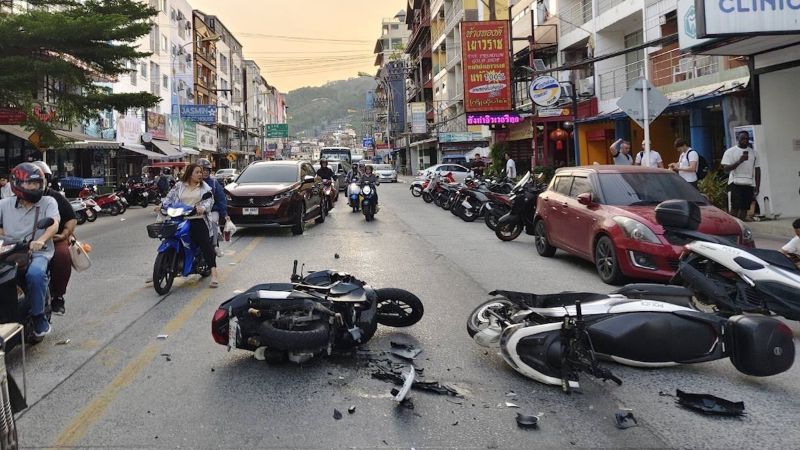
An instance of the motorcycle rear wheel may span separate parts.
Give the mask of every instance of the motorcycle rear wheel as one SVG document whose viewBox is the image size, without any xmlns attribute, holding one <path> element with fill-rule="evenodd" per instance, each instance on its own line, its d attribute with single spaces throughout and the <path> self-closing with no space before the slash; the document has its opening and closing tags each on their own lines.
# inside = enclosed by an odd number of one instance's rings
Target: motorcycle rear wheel
<svg viewBox="0 0 800 450">
<path fill-rule="evenodd" d="M 420 299 L 410 292 L 402 289 L 392 288 L 383 288 L 381 289 L 376 289 L 376 293 L 378 301 L 377 310 L 377 322 L 385 326 L 398 327 L 408 327 L 420 321 L 424 313 L 424 308 Z"/>
<path fill-rule="evenodd" d="M 429 203 L 433 202 L 433 198 L 429 192 L 423 192 L 421 195 L 422 199 L 427 203 Z"/>
<path fill-rule="evenodd" d="M 97 217 L 97 213 L 92 209 L 91 208 L 87 208 L 85 212 L 87 220 L 89 223 L 96 221 Z"/>
<path fill-rule="evenodd" d="M 493 213 L 491 212 L 487 212 L 485 216 L 485 223 L 487 227 L 494 231 L 496 231 L 498 224 L 499 217 Z"/>
<path fill-rule="evenodd" d="M 518 237 L 523 230 L 524 226 L 522 223 L 507 223 L 505 224 L 500 224 L 496 227 L 495 232 L 497 238 L 503 241 L 512 241 Z"/>
<path fill-rule="evenodd" d="M 154 265 L 153 274 L 153 285 L 156 292 L 160 295 L 164 295 L 169 292 L 173 284 L 175 277 L 175 273 L 174 268 L 170 267 L 174 259 L 175 250 L 170 249 L 157 255 Z"/>
<path fill-rule="evenodd" d="M 270 321 L 264 321 L 259 328 L 262 343 L 271 348 L 290 351 L 295 350 L 315 350 L 326 346 L 329 338 L 330 327 L 328 323 L 322 322 L 311 322 L 307 328 L 290 330 L 282 329 L 274 327 Z"/>
<path fill-rule="evenodd" d="M 478 215 L 474 210 L 474 208 L 468 209 L 462 206 L 458 211 L 458 215 L 463 221 L 468 222 L 473 222 L 477 219 Z"/>
<path fill-rule="evenodd" d="M 117 204 L 113 204 L 109 206 L 107 211 L 110 215 L 115 216 L 119 214 L 119 208 Z"/>
<path fill-rule="evenodd" d="M 413 197 L 420 197 L 422 194 L 422 188 L 419 186 L 412 186 L 410 190 Z"/>
<path fill-rule="evenodd" d="M 149 201 L 146 197 L 142 197 L 139 203 L 139 206 L 143 207 L 141 208 L 145 208 L 148 206 L 149 202 Z"/>
<path fill-rule="evenodd" d="M 125 206 L 125 204 L 120 201 L 117 202 L 119 213 L 119 214 L 123 214 L 126 212 L 127 208 L 127 206 Z"/>
<path fill-rule="evenodd" d="M 87 216 L 85 212 L 81 211 L 76 211 L 75 214 L 77 222 L 77 225 L 81 225 L 86 222 L 87 218 Z"/>
</svg>

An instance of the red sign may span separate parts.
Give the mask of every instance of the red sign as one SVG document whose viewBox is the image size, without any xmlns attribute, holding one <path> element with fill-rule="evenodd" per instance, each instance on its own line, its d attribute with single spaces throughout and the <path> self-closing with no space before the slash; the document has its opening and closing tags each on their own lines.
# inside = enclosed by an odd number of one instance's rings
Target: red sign
<svg viewBox="0 0 800 450">
<path fill-rule="evenodd" d="M 465 112 L 481 112 L 508 111 L 512 110 L 510 65 L 509 58 L 509 42 L 508 21 L 483 21 L 479 22 L 463 22 L 461 35 Z"/>
<path fill-rule="evenodd" d="M 0 124 L 7 125 L 14 125 L 21 124 L 26 118 L 26 114 L 22 110 L 10 108 L 0 108 Z"/>
</svg>

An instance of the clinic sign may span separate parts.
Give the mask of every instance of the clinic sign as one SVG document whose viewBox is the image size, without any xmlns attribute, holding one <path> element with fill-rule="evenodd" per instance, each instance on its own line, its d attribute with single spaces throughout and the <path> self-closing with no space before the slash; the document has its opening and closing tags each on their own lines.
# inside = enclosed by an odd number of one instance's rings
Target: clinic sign
<svg viewBox="0 0 800 450">
<path fill-rule="evenodd" d="M 800 32 L 800 0 L 695 0 L 696 25 L 698 38 L 754 34 L 783 34 Z"/>
</svg>

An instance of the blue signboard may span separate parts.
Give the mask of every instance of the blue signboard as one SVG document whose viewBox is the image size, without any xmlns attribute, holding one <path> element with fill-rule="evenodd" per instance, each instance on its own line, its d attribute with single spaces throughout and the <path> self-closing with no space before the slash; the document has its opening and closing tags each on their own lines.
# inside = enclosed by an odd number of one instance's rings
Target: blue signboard
<svg viewBox="0 0 800 450">
<path fill-rule="evenodd" d="M 367 148 L 374 148 L 374 139 L 371 137 L 365 137 L 363 138 L 362 139 L 362 147 Z"/>
<path fill-rule="evenodd" d="M 217 105 L 188 105 L 180 105 L 180 113 L 181 119 L 192 122 L 207 123 L 216 123 L 217 113 Z M 172 104 L 173 111 L 173 115 L 177 116 L 178 112 L 177 109 L 178 105 Z"/>
</svg>

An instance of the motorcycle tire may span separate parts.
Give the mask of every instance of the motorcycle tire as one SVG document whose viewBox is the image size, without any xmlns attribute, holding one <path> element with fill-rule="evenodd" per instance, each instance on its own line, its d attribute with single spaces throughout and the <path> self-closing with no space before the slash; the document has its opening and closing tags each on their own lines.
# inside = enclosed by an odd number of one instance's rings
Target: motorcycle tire
<svg viewBox="0 0 800 450">
<path fill-rule="evenodd" d="M 416 324 L 423 316 L 424 312 L 424 308 L 420 299 L 410 292 L 402 289 L 392 288 L 384 288 L 375 290 L 377 297 L 377 322 L 385 326 L 398 327 L 407 327 Z"/>
<path fill-rule="evenodd" d="M 95 222 L 97 218 L 97 212 L 92 209 L 87 208 L 86 213 L 85 211 L 86 217 L 88 222 Z"/>
<path fill-rule="evenodd" d="M 423 201 L 427 202 L 425 203 L 429 203 L 433 202 L 433 198 L 429 192 L 423 192 L 421 196 L 422 196 Z"/>
<path fill-rule="evenodd" d="M 147 208 L 147 207 L 149 203 L 148 199 L 145 197 L 144 197 L 140 200 L 139 205 L 143 208 Z"/>
<path fill-rule="evenodd" d="M 119 214 L 123 214 L 126 212 L 127 208 L 124 203 L 120 202 L 117 202 L 119 213 Z"/>
<path fill-rule="evenodd" d="M 443 204 L 442 208 L 449 211 L 454 206 L 456 201 L 456 195 L 452 195 L 448 197 L 447 201 Z"/>
<path fill-rule="evenodd" d="M 465 222 L 473 222 L 477 219 L 478 215 L 473 208 L 469 210 L 462 205 L 458 212 L 458 216 Z"/>
<path fill-rule="evenodd" d="M 519 237 L 522 232 L 525 226 L 521 223 L 510 224 L 508 223 L 506 224 L 498 224 L 495 230 L 496 237 L 502 241 L 512 241 Z"/>
<path fill-rule="evenodd" d="M 153 285 L 156 292 L 160 295 L 164 295 L 169 292 L 173 284 L 176 275 L 174 269 L 170 267 L 174 259 L 174 250 L 170 249 L 157 255 L 154 265 L 153 274 Z"/>
<path fill-rule="evenodd" d="M 77 225 L 81 225 L 85 223 L 87 219 L 87 216 L 85 212 L 81 211 L 77 211 L 75 214 L 77 222 Z"/>
<path fill-rule="evenodd" d="M 436 195 L 433 197 L 433 201 L 434 205 L 439 206 L 437 207 L 442 207 L 443 197 L 443 195 L 439 194 L 440 195 Z"/>
<path fill-rule="evenodd" d="M 329 324 L 324 322 L 317 322 L 309 323 L 308 328 L 290 330 L 275 328 L 270 321 L 265 321 L 260 324 L 259 331 L 262 343 L 273 349 L 290 351 L 299 350 L 315 350 L 326 346 L 329 340 L 330 328 Z"/>
<path fill-rule="evenodd" d="M 363 344 L 367 343 L 374 335 L 377 331 L 378 326 L 378 322 L 375 321 L 365 329 L 362 328 L 362 334 L 360 342 L 355 342 L 347 332 L 346 338 L 337 340 L 334 345 L 334 348 L 338 350 L 348 350 Z"/>
<path fill-rule="evenodd" d="M 420 197 L 422 194 L 422 188 L 419 186 L 413 186 L 410 188 L 411 194 L 414 197 Z"/>
<path fill-rule="evenodd" d="M 319 215 L 315 220 L 315 224 L 320 224 L 324 223 L 326 219 L 326 215 L 328 214 L 327 207 L 327 202 L 324 202 L 326 203 L 320 206 L 320 211 Z"/>
<path fill-rule="evenodd" d="M 496 231 L 498 225 L 498 221 L 499 217 L 494 214 L 490 212 L 487 212 L 484 219 L 485 221 L 486 226 L 490 229 L 494 231 Z"/>
<path fill-rule="evenodd" d="M 119 208 L 117 204 L 113 204 L 109 206 L 107 211 L 110 215 L 115 216 L 119 214 Z"/>
<path fill-rule="evenodd" d="M 150 202 L 154 205 L 160 205 L 162 201 L 161 197 L 157 194 L 152 196 Z"/>
<path fill-rule="evenodd" d="M 495 298 L 481 304 L 474 309 L 468 317 L 466 325 L 468 334 L 472 338 L 479 332 L 491 323 L 491 316 L 485 312 L 490 308 L 495 307 L 510 308 L 516 310 L 520 309 L 513 303 L 509 300 L 502 298 Z M 512 314 L 508 314 L 510 317 Z"/>
</svg>

